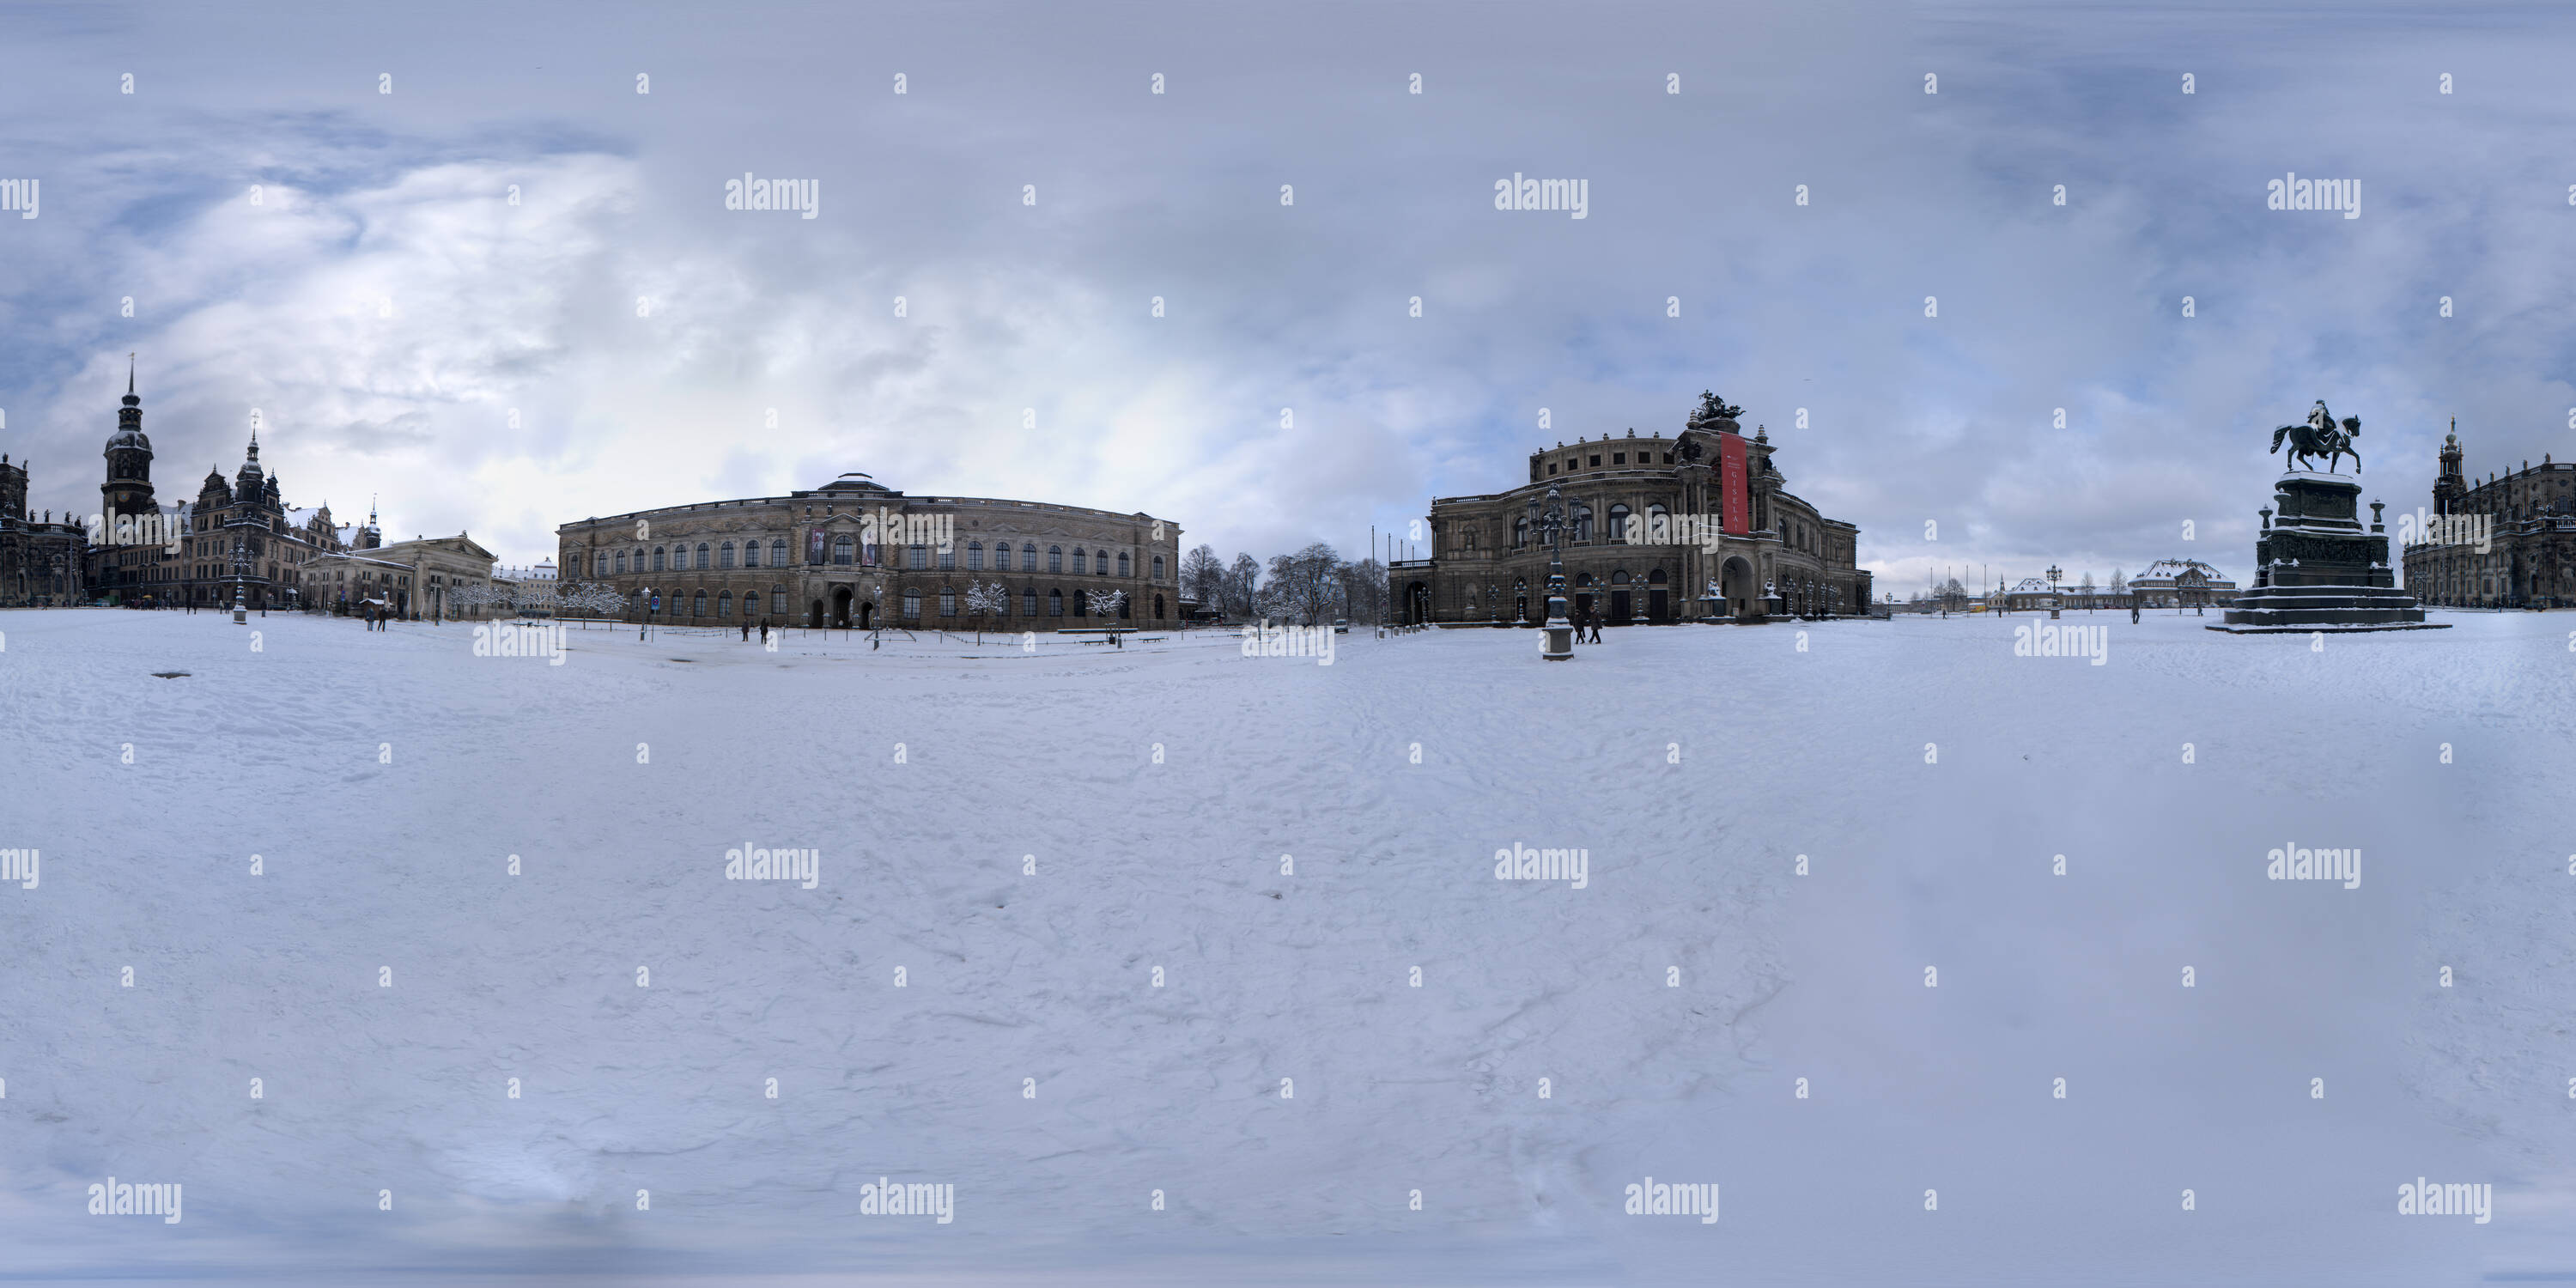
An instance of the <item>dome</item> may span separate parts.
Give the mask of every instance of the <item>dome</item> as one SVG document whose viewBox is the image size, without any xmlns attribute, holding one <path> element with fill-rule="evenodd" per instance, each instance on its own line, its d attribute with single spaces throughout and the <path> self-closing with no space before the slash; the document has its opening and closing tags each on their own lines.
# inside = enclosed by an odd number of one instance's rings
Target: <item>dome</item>
<svg viewBox="0 0 2576 1288">
<path fill-rule="evenodd" d="M 849 472 L 841 475 L 832 482 L 817 490 L 823 493 L 850 493 L 855 492 L 884 493 L 892 491 L 873 480 L 868 474 L 860 472 Z"/>
</svg>

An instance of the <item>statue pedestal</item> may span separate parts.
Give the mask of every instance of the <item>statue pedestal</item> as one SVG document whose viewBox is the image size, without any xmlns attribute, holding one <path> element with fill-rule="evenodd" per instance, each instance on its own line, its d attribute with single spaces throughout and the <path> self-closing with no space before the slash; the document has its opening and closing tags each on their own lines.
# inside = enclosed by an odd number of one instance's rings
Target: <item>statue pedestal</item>
<svg viewBox="0 0 2576 1288">
<path fill-rule="evenodd" d="M 2240 593 L 2224 615 L 2225 624 L 2206 628 L 2231 633 L 2296 633 L 2447 628 L 2447 623 L 2427 623 L 2416 600 L 2396 587 L 2382 523 L 2373 521 L 2366 531 L 2356 515 L 2361 484 L 2357 477 L 2292 470 L 2276 482 L 2275 519 L 2257 540 L 2255 586 Z"/>
</svg>

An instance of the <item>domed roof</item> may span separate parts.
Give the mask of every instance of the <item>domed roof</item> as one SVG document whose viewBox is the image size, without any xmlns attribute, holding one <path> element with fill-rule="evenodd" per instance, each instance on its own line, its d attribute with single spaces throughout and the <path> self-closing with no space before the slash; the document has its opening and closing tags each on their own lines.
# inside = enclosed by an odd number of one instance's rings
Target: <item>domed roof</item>
<svg viewBox="0 0 2576 1288">
<path fill-rule="evenodd" d="M 140 451 L 147 455 L 151 453 L 149 441 L 140 428 L 140 400 L 135 388 L 135 375 L 130 367 L 128 393 L 124 395 L 118 416 L 119 428 L 108 439 L 104 451 L 111 454 L 120 451 Z"/>
<path fill-rule="evenodd" d="M 258 459 L 258 446 L 254 431 L 247 450 L 247 457 L 236 476 L 236 486 L 245 489 L 258 489 L 263 485 L 265 472 Z"/>
<path fill-rule="evenodd" d="M 891 492 L 883 485 L 875 482 L 868 474 L 861 472 L 849 472 L 841 475 L 832 482 L 817 490 L 826 493 L 871 492 Z"/>
</svg>

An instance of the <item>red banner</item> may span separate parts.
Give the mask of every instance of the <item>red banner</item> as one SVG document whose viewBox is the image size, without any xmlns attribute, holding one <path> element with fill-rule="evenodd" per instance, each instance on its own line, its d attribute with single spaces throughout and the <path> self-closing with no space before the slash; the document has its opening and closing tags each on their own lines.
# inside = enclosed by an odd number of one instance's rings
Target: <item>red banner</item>
<svg viewBox="0 0 2576 1288">
<path fill-rule="evenodd" d="M 1750 531 L 1750 505 L 1745 441 L 1736 433 L 1720 433 L 1719 438 L 1719 457 L 1721 480 L 1721 506 L 1723 530 L 1728 534 L 1743 535 Z"/>
</svg>

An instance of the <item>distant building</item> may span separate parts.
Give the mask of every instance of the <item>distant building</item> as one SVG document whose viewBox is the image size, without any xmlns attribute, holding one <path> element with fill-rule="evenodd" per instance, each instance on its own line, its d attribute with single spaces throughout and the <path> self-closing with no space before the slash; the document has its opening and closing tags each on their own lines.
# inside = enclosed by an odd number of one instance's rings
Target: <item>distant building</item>
<svg viewBox="0 0 2576 1288">
<path fill-rule="evenodd" d="M 1564 512 L 1563 555 L 1569 614 L 1615 625 L 1710 619 L 1750 619 L 1780 608 L 1803 617 L 1864 612 L 1871 597 L 1871 574 L 1855 566 L 1857 527 L 1828 518 L 1787 490 L 1765 430 L 1743 437 L 1733 409 L 1709 394 L 1678 435 L 1587 439 L 1530 454 L 1527 483 L 1502 493 L 1436 498 L 1430 511 L 1433 557 L 1390 565 L 1390 592 L 1399 622 L 1534 624 L 1545 617 L 1551 549 L 1532 521 L 1531 507 L 1557 488 Z"/>
<path fill-rule="evenodd" d="M 255 429 L 243 464 L 229 484 L 216 468 L 204 479 L 195 502 L 164 509 L 157 503 L 150 475 L 153 450 L 141 427 L 140 401 L 130 376 L 115 430 L 103 450 L 106 461 L 98 539 L 85 550 L 91 591 L 109 602 L 155 606 L 230 606 L 237 589 L 248 608 L 287 608 L 311 601 L 314 589 L 308 569 L 314 559 L 351 549 L 352 531 L 335 526 L 327 505 L 316 509 L 293 508 L 283 501 L 279 480 L 261 465 Z"/>
<path fill-rule="evenodd" d="M 2462 455 L 2453 421 L 2440 453 L 2440 471 L 2433 489 L 2432 515 L 2475 519 L 2484 522 L 2486 535 L 2483 544 L 2450 527 L 2417 529 L 2402 512 L 2397 521 L 2408 542 L 2401 548 L 2405 589 L 2423 604 L 2462 607 L 2561 607 L 2576 605 L 2576 463 L 2553 462 L 2547 454 L 2537 467 L 2525 460 L 2521 470 L 2472 484 L 2461 473 Z"/>
<path fill-rule="evenodd" d="M 2128 591 L 2136 597 L 2141 608 L 2180 608 L 2223 607 L 2234 604 L 2239 587 L 2208 564 L 2193 559 L 2163 559 L 2128 581 Z"/>
<path fill-rule="evenodd" d="M 396 616 L 414 620 L 475 620 L 515 614 L 494 595 L 493 555 L 462 532 L 454 537 L 422 538 L 328 556 L 317 560 L 310 570 L 314 606 L 354 612 L 353 606 L 372 602 L 387 605 Z"/>
<path fill-rule="evenodd" d="M 1145 515 L 1005 499 L 909 495 L 850 472 L 819 488 L 779 496 L 685 504 L 559 525 L 559 556 L 567 583 L 605 584 L 635 600 L 658 604 L 657 621 L 731 626 L 758 621 L 819 627 L 961 626 L 973 615 L 965 596 L 976 583 L 999 584 L 1008 596 L 1000 621 L 1009 629 L 1050 631 L 1101 623 L 1088 604 L 1091 591 L 1116 591 L 1122 596 L 1108 623 L 1167 624 L 1178 619 L 1179 525 Z"/>
<path fill-rule="evenodd" d="M 57 606 L 88 602 L 85 526 L 77 516 L 32 515 L 25 509 L 30 473 L 26 462 L 11 463 L 5 453 L 0 453 L 0 607 Z"/>
</svg>

